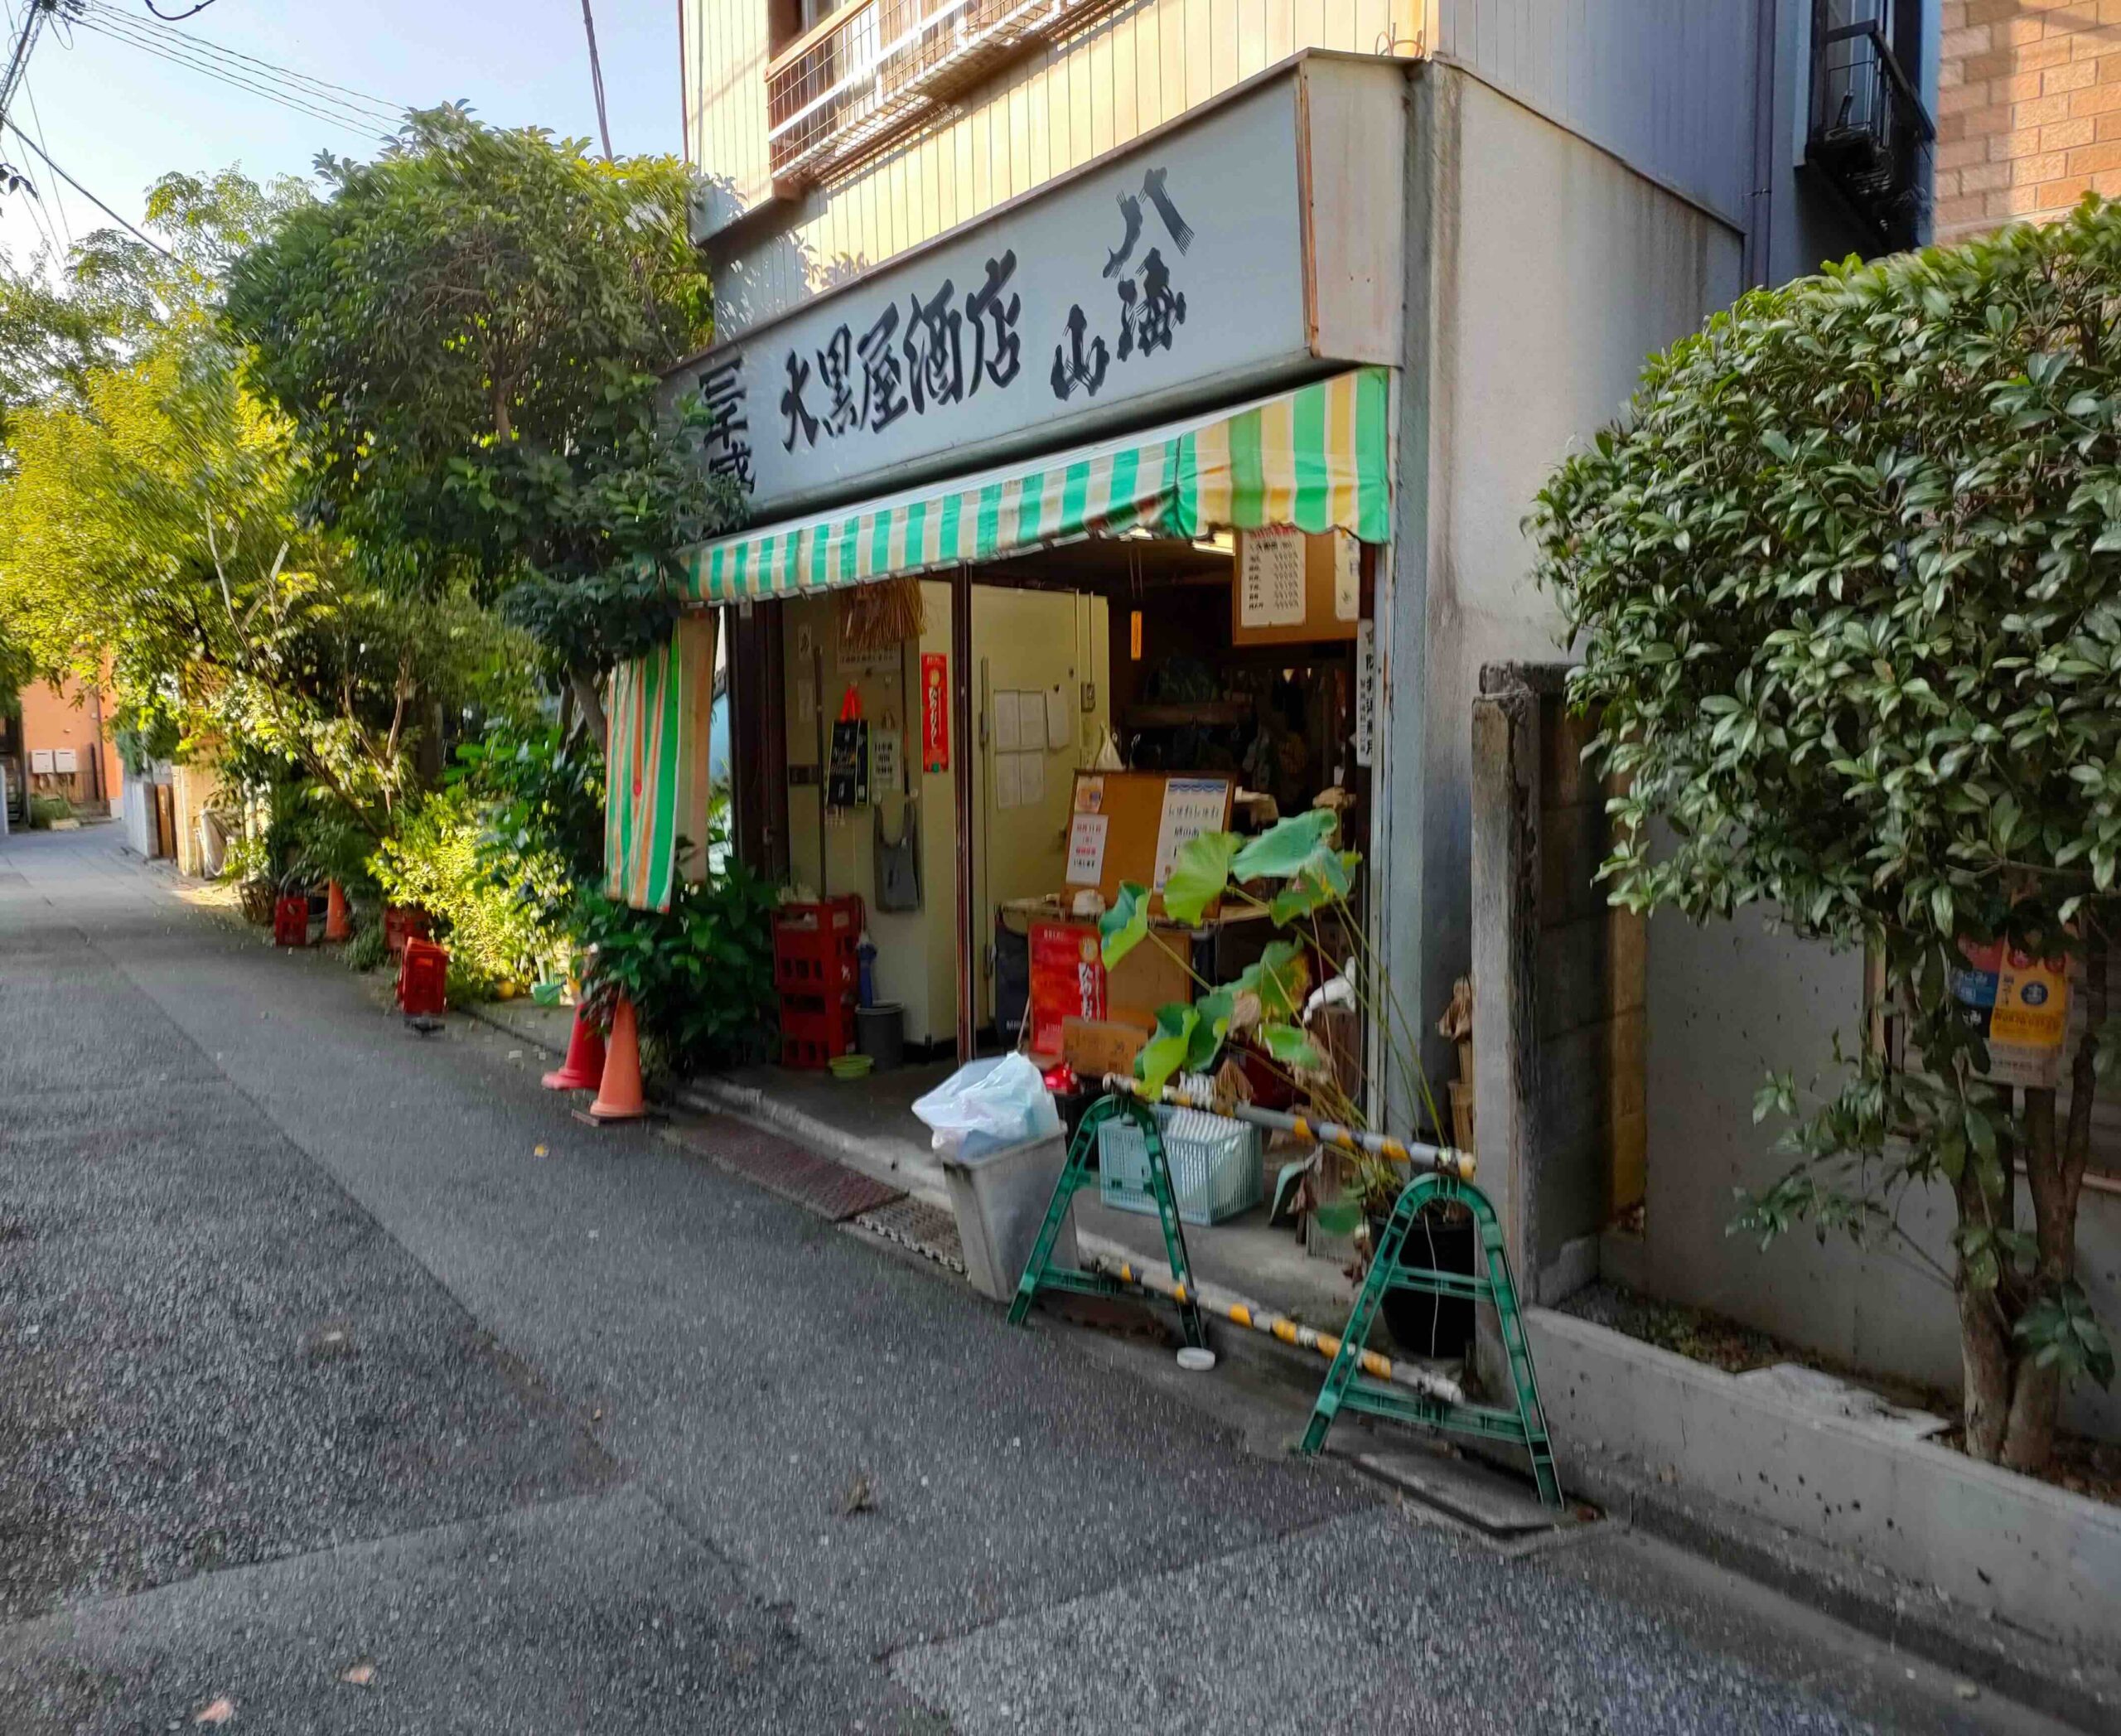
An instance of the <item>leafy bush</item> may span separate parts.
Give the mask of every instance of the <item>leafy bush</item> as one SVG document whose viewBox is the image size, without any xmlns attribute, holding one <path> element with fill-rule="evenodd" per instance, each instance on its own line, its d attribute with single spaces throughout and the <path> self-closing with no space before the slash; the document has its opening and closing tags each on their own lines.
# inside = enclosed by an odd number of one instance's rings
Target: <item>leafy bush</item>
<svg viewBox="0 0 2121 1736">
<path fill-rule="evenodd" d="M 603 759 L 595 747 L 567 742 L 558 728 L 527 729 L 503 723 L 491 727 L 480 742 L 460 745 L 447 782 L 465 786 L 484 806 L 481 854 L 498 883 L 534 898 L 561 883 L 568 888 L 544 907 L 542 917 L 557 928 L 564 923 L 573 887 L 596 883 L 602 877 L 604 850 Z"/>
<path fill-rule="evenodd" d="M 1930 1260 L 1898 1231 L 1898 1204 L 1911 1186 L 1941 1186 L 1958 1213 L 1950 1281 L 1962 1340 L 1967 1450 L 2027 1470 L 2046 1461 L 2065 1380 L 2111 1380 L 2114 1361 L 2075 1275 L 2075 1221 L 2099 1079 L 2111 1053 L 2107 950 L 2121 904 L 2121 347 L 2113 340 L 2121 209 L 2090 199 L 2070 219 L 1756 292 L 1650 363 L 1626 419 L 1555 472 L 1531 515 L 1541 569 L 1583 648 L 1572 694 L 1599 719 L 1595 758 L 1626 781 L 1607 875 L 1615 902 L 1708 919 L 1759 901 L 1802 931 L 1873 955 L 1908 1039 L 1904 1063 L 1863 1035 L 1834 1051 L 1839 1078 L 1787 1142 L 1803 1161 L 1741 1217 L 1767 1239 L 1805 1219 Z M 2066 1059 L 2072 1113 L 2058 1123 L 2054 1086 L 1993 1083 L 1988 1048 L 1951 992 L 1969 947 L 1999 944 L 2037 958 L 2077 958 L 2087 980 L 2085 1031 Z M 1758 1114 L 1798 1110 L 1796 1081 L 1784 1075 L 1763 1092 Z"/>
<path fill-rule="evenodd" d="M 30 823 L 32 829 L 48 829 L 54 821 L 72 818 L 74 810 L 70 800 L 63 794 L 33 795 L 29 800 Z"/>
<path fill-rule="evenodd" d="M 389 957 L 388 943 L 379 921 L 357 927 L 353 938 L 346 945 L 342 956 L 348 968 L 358 973 L 365 974 L 382 965 Z"/>
<path fill-rule="evenodd" d="M 617 994 L 633 1002 L 644 1036 L 669 1067 L 681 1072 L 733 1064 L 762 1053 L 773 994 L 771 916 L 777 896 L 768 883 L 729 859 L 711 879 L 697 883 L 680 878 L 667 912 L 635 910 L 593 888 L 583 891 L 577 903 L 573 933 L 586 955 L 587 1001 L 592 1017 L 606 1026 Z"/>
<path fill-rule="evenodd" d="M 382 843 L 370 864 L 383 893 L 396 904 L 418 906 L 437 921 L 439 934 L 467 984 L 543 976 L 565 952 L 565 935 L 548 913 L 563 905 L 570 886 L 555 863 L 531 859 L 518 864 L 524 879 L 511 888 L 498 885 L 483 845 L 487 815 L 471 789 L 461 784 L 426 795 L 403 821 L 397 835 Z"/>
</svg>

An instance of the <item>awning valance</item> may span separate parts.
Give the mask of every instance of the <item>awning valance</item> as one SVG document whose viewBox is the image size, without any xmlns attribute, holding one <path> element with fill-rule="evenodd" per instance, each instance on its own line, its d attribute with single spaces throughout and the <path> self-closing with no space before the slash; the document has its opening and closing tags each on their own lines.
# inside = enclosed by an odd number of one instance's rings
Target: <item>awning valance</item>
<svg viewBox="0 0 2121 1736">
<path fill-rule="evenodd" d="M 609 738 L 606 761 L 606 896 L 640 909 L 668 910 L 679 873 L 696 881 L 703 876 L 708 845 L 710 735 L 717 621 L 710 616 L 679 621 L 669 641 L 642 657 L 621 663 L 614 670 L 607 697 Z"/>
<path fill-rule="evenodd" d="M 791 595 L 1007 557 L 1085 535 L 1118 534 L 1137 528 L 1186 539 L 1221 530 L 1291 525 L 1315 534 L 1337 528 L 1372 544 L 1389 539 L 1388 370 L 1367 366 L 1270 398 L 1119 440 L 949 481 L 814 518 L 794 520 L 700 546 L 682 558 L 689 595 L 709 604 Z"/>
</svg>

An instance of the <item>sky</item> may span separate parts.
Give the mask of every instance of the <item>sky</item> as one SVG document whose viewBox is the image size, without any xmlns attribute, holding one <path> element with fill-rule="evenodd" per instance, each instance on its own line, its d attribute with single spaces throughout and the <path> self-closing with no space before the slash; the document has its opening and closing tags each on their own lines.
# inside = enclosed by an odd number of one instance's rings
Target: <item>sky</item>
<svg viewBox="0 0 2121 1736">
<path fill-rule="evenodd" d="M 564 135 L 595 138 L 596 122 L 580 0 L 217 0 L 174 31 L 381 101 L 394 110 L 463 99 L 481 118 L 500 125 L 539 124 Z M 154 23 L 144 0 L 90 0 L 107 25 L 44 31 L 9 116 L 75 179 L 132 222 L 142 220 L 146 187 L 168 170 L 210 172 L 236 163 L 255 179 L 284 172 L 306 175 L 320 149 L 355 157 L 372 154 L 379 135 L 303 114 L 117 39 L 112 31 L 170 41 L 171 27 Z M 676 0 L 592 0 L 615 151 L 621 153 L 681 151 Z M 48 235 L 77 237 L 109 221 L 10 133 L 0 136 L 0 159 L 29 174 L 38 194 L 0 193 L 0 244 L 24 265 Z M 10 43 L 25 0 L 4 0 Z M 164 15 L 180 13 L 191 0 L 157 0 Z M 192 57 L 229 60 L 193 48 Z"/>
</svg>

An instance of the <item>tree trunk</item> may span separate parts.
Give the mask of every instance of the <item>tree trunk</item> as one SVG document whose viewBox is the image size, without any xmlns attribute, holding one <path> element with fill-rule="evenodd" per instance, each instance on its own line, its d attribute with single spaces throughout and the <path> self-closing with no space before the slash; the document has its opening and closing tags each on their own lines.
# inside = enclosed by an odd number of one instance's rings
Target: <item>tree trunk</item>
<svg viewBox="0 0 2121 1736">
<path fill-rule="evenodd" d="M 2029 1302 L 2069 1276 L 2074 1257 L 2074 1212 L 2065 1212 L 2061 1196 L 2061 1164 L 2057 1150 L 2054 1089 L 2027 1089 L 2020 1148 L 2032 1202 L 2037 1254 Z M 2059 1371 L 2039 1366 L 2021 1352 L 2017 1353 L 2017 1364 L 2000 1460 L 2008 1468 L 2026 1472 L 2038 1471 L 2051 1454 L 2061 1392 Z"/>
<path fill-rule="evenodd" d="M 1978 1289 L 1969 1283 L 1964 1255 L 1959 1260 L 1954 1290 L 1959 1315 L 1964 1382 L 1963 1416 L 1965 1450 L 1973 1458 L 1989 1463 L 1998 1460 L 2005 1440 L 2012 1392 L 2011 1347 L 1997 1289 Z M 1985 1225 L 1991 1218 L 1972 1161 L 1969 1161 L 1954 1186 L 1961 1225 Z"/>
<path fill-rule="evenodd" d="M 593 672 L 574 669 L 569 672 L 569 682 L 584 724 L 599 752 L 608 752 L 609 730 L 598 678 Z"/>
<path fill-rule="evenodd" d="M 2058 1139 L 2053 1090 L 2027 1091 L 2023 1144 L 2027 1182 L 2033 1211 L 2037 1261 L 2028 1302 L 2051 1295 L 2074 1279 L 2075 1226 L 2083 1175 L 2088 1161 L 2092 1110 L 2097 1089 L 2097 1043 L 2107 1015 L 2106 945 L 2096 931 L 2090 936 L 2085 960 L 2085 1028 L 2072 1060 L 2068 1124 Z M 2051 1456 L 2063 1385 L 2059 1368 L 2038 1366 L 2027 1352 L 2018 1366 L 2001 1459 L 2010 1468 L 2029 1472 L 2042 1469 Z"/>
</svg>

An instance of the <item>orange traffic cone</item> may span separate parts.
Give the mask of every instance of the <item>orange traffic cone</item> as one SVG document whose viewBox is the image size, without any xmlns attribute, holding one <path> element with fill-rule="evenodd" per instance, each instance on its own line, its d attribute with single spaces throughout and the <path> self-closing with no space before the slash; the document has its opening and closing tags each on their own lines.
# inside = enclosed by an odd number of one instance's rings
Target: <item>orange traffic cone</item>
<svg viewBox="0 0 2121 1736">
<path fill-rule="evenodd" d="M 630 1001 L 622 996 L 616 1001 L 597 1095 L 587 1112 L 587 1119 L 597 1123 L 641 1117 L 647 1113 L 643 1098 L 635 1013 Z"/>
<path fill-rule="evenodd" d="M 353 938 L 347 902 L 341 883 L 334 878 L 327 882 L 327 910 L 323 939 L 326 943 L 345 942 Z"/>
<path fill-rule="evenodd" d="M 545 1088 L 558 1090 L 596 1089 L 599 1086 L 606 1060 L 605 1040 L 586 1017 L 584 1009 L 577 1004 L 566 1058 L 561 1068 L 544 1074 L 542 1082 Z"/>
</svg>

